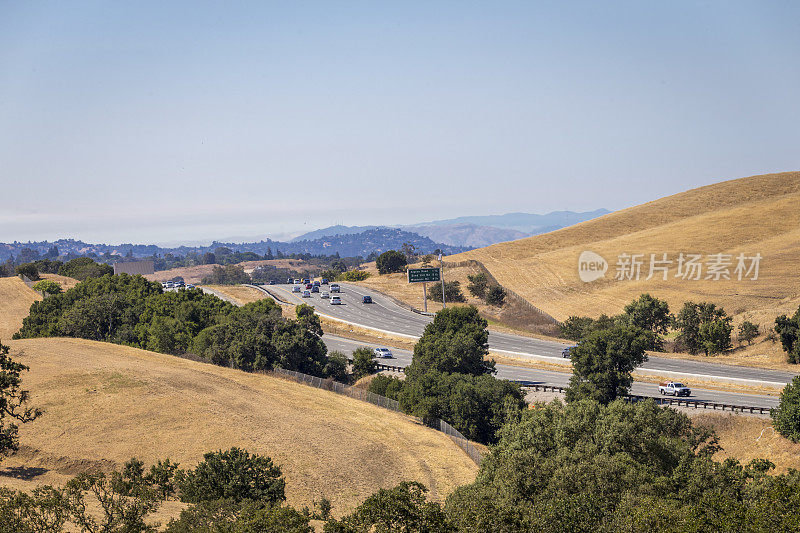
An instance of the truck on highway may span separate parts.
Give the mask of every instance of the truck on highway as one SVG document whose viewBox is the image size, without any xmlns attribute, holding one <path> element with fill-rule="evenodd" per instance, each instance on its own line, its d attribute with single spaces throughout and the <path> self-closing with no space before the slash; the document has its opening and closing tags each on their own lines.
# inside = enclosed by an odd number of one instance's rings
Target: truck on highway
<svg viewBox="0 0 800 533">
<path fill-rule="evenodd" d="M 666 382 L 659 384 L 659 392 L 661 395 L 684 396 L 691 396 L 691 389 L 678 382 Z"/>
</svg>

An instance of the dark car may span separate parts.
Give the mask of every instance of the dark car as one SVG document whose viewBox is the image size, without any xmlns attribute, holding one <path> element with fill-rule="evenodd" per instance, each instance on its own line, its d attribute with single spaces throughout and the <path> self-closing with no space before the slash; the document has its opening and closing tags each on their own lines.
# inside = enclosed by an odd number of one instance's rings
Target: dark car
<svg viewBox="0 0 800 533">
<path fill-rule="evenodd" d="M 313 284 L 311 289 L 310 289 L 312 293 L 319 293 L 319 286 L 313 286 Z"/>
<path fill-rule="evenodd" d="M 319 285 L 320 287 L 320 283 L 319 281 L 315 281 L 311 284 L 318 287 Z"/>
<path fill-rule="evenodd" d="M 288 284 L 293 284 L 294 280 L 293 278 L 288 278 L 287 283 Z"/>
<path fill-rule="evenodd" d="M 325 278 L 322 278 L 321 280 L 321 284 L 323 285 L 327 285 L 329 282 L 329 280 Z"/>
<path fill-rule="evenodd" d="M 574 345 L 573 347 L 569 347 L 565 348 L 562 352 L 562 357 L 565 358 L 571 358 L 571 350 L 576 347 Z"/>
<path fill-rule="evenodd" d="M 269 283 L 269 285 L 275 285 L 276 283 L 276 281 L 274 280 L 270 280 Z"/>
<path fill-rule="evenodd" d="M 372 300 L 371 296 L 366 295 L 362 297 L 362 303 L 366 304 L 371 303 L 373 303 Z"/>
</svg>

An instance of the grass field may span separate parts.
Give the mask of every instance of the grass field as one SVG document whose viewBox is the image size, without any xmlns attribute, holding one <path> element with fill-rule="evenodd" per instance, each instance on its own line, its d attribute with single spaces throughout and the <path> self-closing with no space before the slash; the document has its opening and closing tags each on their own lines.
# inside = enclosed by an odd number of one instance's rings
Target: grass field
<svg viewBox="0 0 800 533">
<path fill-rule="evenodd" d="M 252 374 L 132 348 L 85 340 L 60 338 L 11 341 L 12 352 L 32 370 L 24 375 L 24 386 L 31 390 L 33 403 L 45 410 L 43 417 L 20 428 L 21 451 L 0 463 L 0 484 L 27 489 L 41 483 L 61 483 L 83 469 L 109 469 L 136 455 L 147 463 L 166 456 L 187 466 L 197 462 L 204 452 L 236 446 L 273 457 L 282 467 L 286 478 L 289 503 L 307 506 L 324 494 L 332 500 L 337 514 L 346 511 L 376 490 L 406 480 L 418 480 L 430 488 L 434 498 L 442 499 L 458 485 L 472 481 L 477 470 L 473 462 L 444 435 L 419 425 L 404 416 L 353 399 L 265 375 Z"/>
<path fill-rule="evenodd" d="M 249 287 L 238 285 L 203 285 L 206 287 L 222 294 L 236 301 L 239 305 L 243 305 L 269 297 L 269 296 L 262 291 Z"/>
<path fill-rule="evenodd" d="M 478 249 L 448 258 L 453 261 L 472 259 L 480 260 L 503 285 L 511 288 L 533 304 L 560 320 L 572 315 L 618 314 L 627 302 L 646 292 L 668 301 L 672 310 L 677 311 L 685 301 L 710 301 L 722 306 L 734 317 L 736 326 L 745 318 L 758 323 L 763 333 L 769 330 L 778 314 L 794 312 L 800 304 L 800 187 L 800 172 L 787 172 L 726 181 L 657 200 L 546 234 Z M 677 276 L 677 257 L 680 252 L 703 254 L 704 259 L 712 253 L 762 255 L 758 280 L 744 279 L 688 281 Z M 784 367 L 780 346 L 764 340 L 763 336 L 753 345 L 719 358 L 727 363 Z M 582 282 L 578 275 L 578 256 L 585 250 L 594 251 L 607 260 L 608 268 L 605 278 L 589 283 Z M 621 253 L 645 255 L 642 278 L 622 281 L 615 280 L 617 258 Z M 659 274 L 646 281 L 650 253 L 660 258 L 664 252 L 674 261 L 665 282 Z"/>
<path fill-rule="evenodd" d="M 716 454 L 715 459 L 722 460 L 729 457 L 736 459 L 745 464 L 753 459 L 760 458 L 768 459 L 775 463 L 777 473 L 784 472 L 790 468 L 800 469 L 800 444 L 794 443 L 779 435 L 772 427 L 771 420 L 765 418 L 738 416 L 732 414 L 708 413 L 697 412 L 690 414 L 694 424 L 713 428 L 718 435 L 723 450 Z"/>
</svg>

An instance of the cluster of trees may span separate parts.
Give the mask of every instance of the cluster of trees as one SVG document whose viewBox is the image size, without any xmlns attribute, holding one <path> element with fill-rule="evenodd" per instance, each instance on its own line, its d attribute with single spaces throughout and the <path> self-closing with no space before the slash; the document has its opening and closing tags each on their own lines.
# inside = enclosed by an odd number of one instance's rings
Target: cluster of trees
<svg viewBox="0 0 800 533">
<path fill-rule="evenodd" d="M 467 287 L 468 291 L 474 296 L 484 300 L 487 304 L 500 307 L 505 303 L 506 292 L 504 288 L 496 283 L 490 284 L 487 274 L 481 272 L 473 275 L 468 275 L 469 283 Z"/>
<path fill-rule="evenodd" d="M 34 262 L 22 264 L 16 267 L 15 274 L 24 275 L 34 281 L 40 280 L 40 273 L 51 273 L 69 277 L 80 280 L 83 280 L 94 277 L 99 277 L 108 274 L 113 274 L 113 267 L 104 263 L 97 263 L 92 258 L 86 257 L 78 257 L 65 262 L 56 260 L 46 259 L 38 260 Z"/>
<path fill-rule="evenodd" d="M 219 365 L 230 366 L 248 371 L 269 370 L 276 366 L 322 377 L 328 361 L 326 348 L 320 337 L 322 333 L 318 318 L 309 307 L 298 306 L 296 321 L 282 317 L 279 307 L 270 299 L 260 300 L 238 308 L 198 289 L 164 292 L 158 283 L 149 282 L 140 276 L 122 274 L 91 278 L 64 292 L 34 303 L 20 330 L 13 338 L 68 336 L 124 344 L 158 352 L 174 354 L 193 353 Z"/>
<path fill-rule="evenodd" d="M 210 274 L 202 278 L 202 284 L 236 285 L 244 283 L 250 283 L 251 279 L 250 275 L 246 273 L 241 265 L 232 264 L 224 266 L 214 266 Z"/>
<path fill-rule="evenodd" d="M 434 321 L 427 325 L 423 335 L 415 346 L 411 365 L 406 368 L 405 379 L 375 377 L 370 384 L 370 391 L 398 400 L 402 411 L 424 419 L 444 419 L 469 439 L 488 444 L 496 441 L 496 435 L 509 412 L 524 407 L 523 394 L 518 386 L 508 381 L 496 379 L 494 363 L 483 358 L 488 354 L 488 335 L 487 324 L 472 305 L 444 309 L 436 314 Z"/>
<path fill-rule="evenodd" d="M 299 510 L 285 504 L 285 480 L 280 469 L 271 459 L 236 448 L 227 451 L 209 452 L 195 468 L 185 470 L 169 460 L 159 461 L 146 471 L 142 462 L 134 458 L 127 462 L 121 471 L 115 471 L 110 474 L 80 474 L 61 487 L 41 486 L 28 493 L 6 489 L 0 490 L 0 532 L 29 533 L 74 531 L 101 532 L 156 532 L 161 524 L 151 522 L 151 515 L 167 500 L 177 500 L 188 504 L 177 519 L 172 519 L 164 530 L 171 533 L 184 533 L 200 531 L 223 531 L 231 533 L 274 532 L 313 533 L 310 519 L 330 519 L 330 502 L 324 498 L 314 511 L 306 508 Z M 89 494 L 99 505 L 99 512 L 93 513 L 87 510 L 87 498 Z"/>
<path fill-rule="evenodd" d="M 589 317 L 571 316 L 560 326 L 562 335 L 572 340 L 581 341 L 593 332 L 607 330 L 617 325 L 627 325 L 653 333 L 649 337 L 650 343 L 646 349 L 660 351 L 664 349 L 664 336 L 673 328 L 679 332 L 676 341 L 676 351 L 686 350 L 693 354 L 703 352 L 708 355 L 724 352 L 732 348 L 731 336 L 733 329 L 732 320 L 723 309 L 712 303 L 702 303 L 686 302 L 680 312 L 675 316 L 671 314 L 667 302 L 643 293 L 639 298 L 626 305 L 622 314 L 611 317 L 602 314 L 597 320 Z M 758 326 L 746 321 L 740 327 L 740 340 L 749 342 L 758 334 Z"/>
</svg>

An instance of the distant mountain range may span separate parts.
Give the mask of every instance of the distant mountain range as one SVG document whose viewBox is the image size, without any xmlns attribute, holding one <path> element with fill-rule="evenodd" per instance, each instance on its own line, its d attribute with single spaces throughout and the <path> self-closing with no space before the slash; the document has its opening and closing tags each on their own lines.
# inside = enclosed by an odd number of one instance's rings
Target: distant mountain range
<svg viewBox="0 0 800 533">
<path fill-rule="evenodd" d="M 0 243 L 0 262 L 13 256 L 16 260 L 43 257 L 55 245 L 60 256 L 94 255 L 111 261 L 110 256 L 148 257 L 170 253 L 183 256 L 189 253 L 203 253 L 224 247 L 236 252 L 253 252 L 263 256 L 268 250 L 276 255 L 278 250 L 285 254 L 339 255 L 345 257 L 366 256 L 392 249 L 400 249 L 404 243 L 411 243 L 419 253 L 429 253 L 439 249 L 448 255 L 555 230 L 609 213 L 604 208 L 589 212 L 558 211 L 542 215 L 525 213 L 454 218 L 404 226 L 350 226 L 336 225 L 306 233 L 289 241 L 265 239 L 254 242 L 237 243 L 216 241 L 208 245 L 159 246 L 154 244 L 93 244 L 71 239 L 62 239 L 55 241 Z"/>
<path fill-rule="evenodd" d="M 610 213 L 605 208 L 586 212 L 558 211 L 546 214 L 514 213 L 499 215 L 461 217 L 395 227 L 427 237 L 435 242 L 472 249 L 552 231 L 598 217 Z M 378 228 L 381 226 L 352 226 L 336 225 L 306 233 L 295 238 L 291 242 L 311 240 L 339 235 L 354 235 Z"/>
<path fill-rule="evenodd" d="M 235 252 L 253 252 L 263 256 L 270 250 L 274 255 L 279 251 L 285 254 L 339 255 L 343 257 L 368 256 L 373 253 L 380 253 L 392 249 L 400 249 L 404 243 L 411 243 L 419 253 L 430 253 L 438 249 L 447 254 L 460 253 L 469 248 L 434 242 L 428 237 L 396 228 L 376 227 L 355 233 L 327 236 L 290 242 L 275 241 L 268 239 L 257 242 L 245 243 L 214 242 L 207 246 L 183 246 L 167 248 L 154 245 L 132 244 L 109 245 L 105 244 L 92 244 L 70 239 L 62 239 L 55 241 L 0 243 L 0 262 L 13 257 L 17 260 L 31 261 L 43 257 L 55 246 L 59 256 L 95 255 L 99 258 L 113 256 L 140 258 L 171 254 L 184 256 L 189 253 L 202 254 L 223 246 Z"/>
</svg>

